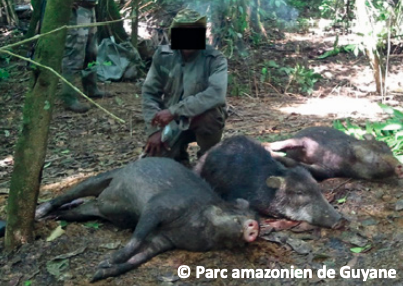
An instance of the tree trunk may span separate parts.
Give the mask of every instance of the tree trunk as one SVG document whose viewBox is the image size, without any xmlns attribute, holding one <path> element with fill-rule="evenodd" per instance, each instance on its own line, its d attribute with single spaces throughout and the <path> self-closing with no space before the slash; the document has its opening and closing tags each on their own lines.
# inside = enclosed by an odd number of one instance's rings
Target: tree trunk
<svg viewBox="0 0 403 286">
<path fill-rule="evenodd" d="M 132 0 L 132 16 L 136 18 L 132 19 L 132 27 L 131 42 L 135 49 L 139 48 L 138 47 L 138 24 L 139 2 L 141 1 L 137 0 Z"/>
<path fill-rule="evenodd" d="M 258 10 L 260 5 L 260 1 L 258 0 L 252 0 L 249 6 L 249 24 L 251 32 L 258 33 L 260 32 L 260 16 Z"/>
<path fill-rule="evenodd" d="M 356 14 L 359 25 L 363 35 L 363 42 L 367 56 L 368 56 L 371 66 L 373 70 L 374 79 L 376 84 L 376 91 L 382 94 L 383 90 L 383 86 L 385 81 L 385 76 L 383 64 L 383 60 L 381 55 L 377 48 L 377 37 L 372 29 L 370 16 L 368 12 L 367 8 L 365 4 L 366 0 L 356 0 Z"/>
<path fill-rule="evenodd" d="M 31 0 L 31 4 L 33 8 L 33 12 L 28 30 L 25 36 L 27 38 L 33 37 L 37 32 L 38 28 L 38 22 L 40 22 L 42 13 L 42 2 L 43 4 L 45 0 Z"/>
<path fill-rule="evenodd" d="M 217 48 L 221 48 L 223 44 L 223 38 L 222 34 L 226 23 L 225 22 L 225 17 L 228 13 L 228 9 L 223 2 L 225 1 L 213 1 L 210 6 L 211 8 L 211 30 L 209 42 L 211 45 Z"/>
<path fill-rule="evenodd" d="M 58 78 L 50 72 L 39 67 L 33 72 L 32 91 L 26 94 L 23 111 L 23 126 L 15 150 L 15 164 L 11 179 L 10 194 L 8 201 L 8 220 L 5 241 L 6 248 L 10 250 L 15 248 L 34 239 L 33 231 L 34 217 L 46 152 L 49 127 Z M 57 71 L 61 70 L 61 60 L 63 56 L 66 30 L 39 38 L 35 57 L 37 61 Z M 52 0 L 47 3 L 42 30 L 45 33 L 68 23 L 71 11 L 73 0 Z"/>
<path fill-rule="evenodd" d="M 19 20 L 15 12 L 14 7 L 15 7 L 14 2 L 13 0 L 1 0 L 1 4 L 0 7 L 3 6 L 4 6 L 7 24 L 12 25 L 18 26 L 19 24 Z"/>
<path fill-rule="evenodd" d="M 249 25 L 251 33 L 262 34 L 267 38 L 268 38 L 267 33 L 263 25 L 260 20 L 260 16 L 259 12 L 260 6 L 260 0 L 254 0 L 250 2 L 249 9 Z"/>
<path fill-rule="evenodd" d="M 121 19 L 121 17 L 119 9 L 113 0 L 99 0 L 96 10 L 97 18 L 98 22 L 106 21 L 115 20 Z M 113 35 L 117 43 L 123 42 L 128 40 L 129 38 L 123 27 L 123 21 L 116 23 L 98 27 L 98 40 L 100 41 L 105 38 L 108 38 Z"/>
</svg>

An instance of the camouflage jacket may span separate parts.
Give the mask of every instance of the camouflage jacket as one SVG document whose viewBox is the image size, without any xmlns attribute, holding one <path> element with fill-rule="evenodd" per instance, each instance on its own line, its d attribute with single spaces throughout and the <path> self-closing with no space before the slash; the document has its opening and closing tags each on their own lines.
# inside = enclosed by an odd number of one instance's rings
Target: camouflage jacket
<svg viewBox="0 0 403 286">
<path fill-rule="evenodd" d="M 208 110 L 217 107 L 225 107 L 226 103 L 225 99 L 227 88 L 227 61 L 223 55 L 212 47 L 207 45 L 205 50 L 200 51 L 185 62 L 179 50 L 171 50 L 168 45 L 159 46 L 153 57 L 152 64 L 142 88 L 143 114 L 146 125 L 148 136 L 161 129 L 155 126 L 151 126 L 151 121 L 157 112 L 164 109 L 169 109 L 171 113 L 177 117 L 184 117 L 191 118 L 203 113 Z"/>
</svg>

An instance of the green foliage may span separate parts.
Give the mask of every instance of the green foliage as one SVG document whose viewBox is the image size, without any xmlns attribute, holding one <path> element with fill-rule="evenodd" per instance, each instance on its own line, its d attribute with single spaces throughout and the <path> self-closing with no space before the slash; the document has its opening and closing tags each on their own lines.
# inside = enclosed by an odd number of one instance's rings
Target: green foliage
<svg viewBox="0 0 403 286">
<path fill-rule="evenodd" d="M 347 200 L 347 194 L 346 196 L 337 200 L 338 205 L 339 204 L 342 204 L 346 202 Z"/>
<path fill-rule="evenodd" d="M 306 68 L 297 64 L 295 68 L 293 73 L 294 79 L 298 84 L 299 86 L 299 90 L 304 93 L 311 94 L 313 90 L 314 84 L 323 77 L 320 74 L 316 73 L 311 69 Z"/>
<path fill-rule="evenodd" d="M 260 79 L 261 82 L 265 82 L 267 80 L 268 76 L 268 69 L 264 67 L 263 69 L 262 67 Z"/>
<path fill-rule="evenodd" d="M 370 6 L 367 2 L 367 6 L 372 15 L 373 20 L 377 23 L 377 28 L 374 32 L 378 38 L 378 46 L 383 47 L 390 31 L 394 35 L 396 31 L 396 27 L 389 27 L 389 22 L 394 16 L 394 11 L 390 8 L 389 4 L 385 1 L 374 0 Z"/>
<path fill-rule="evenodd" d="M 340 46 L 334 47 L 333 50 L 328 51 L 324 53 L 324 54 L 317 57 L 317 59 L 323 59 L 334 56 L 338 55 L 340 53 L 348 53 L 353 52 L 356 57 L 357 57 L 360 51 L 363 51 L 363 49 L 362 45 L 348 44 L 350 45 Z"/>
<path fill-rule="evenodd" d="M 0 81 L 4 80 L 9 78 L 9 72 L 5 69 L 0 68 Z"/>
<path fill-rule="evenodd" d="M 10 75 L 7 69 L 3 68 L 0 68 L 0 81 L 8 79 Z M 8 66 L 10 63 L 10 61 L 11 57 L 7 55 L 3 54 L 0 53 L 0 61 L 4 63 L 4 64 Z"/>
<path fill-rule="evenodd" d="M 246 94 L 244 93 L 249 93 L 250 89 L 248 84 L 244 84 L 239 81 L 238 77 L 234 74 L 229 74 L 228 79 L 229 92 L 231 96 L 243 96 Z"/>
<path fill-rule="evenodd" d="M 87 68 L 91 69 L 92 68 L 100 65 L 101 64 L 97 61 L 93 61 L 89 63 L 88 62 Z M 112 62 L 110 61 L 105 61 L 101 63 L 103 64 L 101 65 L 106 66 L 112 66 Z M 139 64 L 139 66 L 144 66 L 144 63 L 141 61 Z"/>
<path fill-rule="evenodd" d="M 301 9 L 306 8 L 308 4 L 307 5 L 307 1 L 301 0 L 292 0 L 288 2 L 293 6 L 293 7 Z"/>
<path fill-rule="evenodd" d="M 88 62 L 87 68 L 91 68 L 99 65 L 101 64 L 97 61 L 93 61 L 89 63 Z M 104 61 L 102 64 L 102 65 L 107 66 L 111 66 L 112 64 L 112 62 L 110 61 Z"/>
<path fill-rule="evenodd" d="M 334 128 L 344 132 L 349 135 L 353 136 L 358 139 L 363 140 L 366 135 L 370 135 L 374 136 L 376 140 L 382 141 L 386 143 L 391 149 L 395 157 L 401 162 L 403 162 L 403 112 L 383 104 L 379 104 L 384 111 L 390 115 L 390 118 L 383 121 L 377 122 L 371 122 L 367 121 L 365 128 L 352 124 L 350 120 L 346 119 L 344 124 L 339 120 L 334 121 L 333 124 Z"/>
<path fill-rule="evenodd" d="M 343 0 L 323 0 L 319 6 L 320 13 L 323 18 L 330 19 L 332 20 L 333 25 L 340 23 L 344 25 L 348 28 L 350 26 L 350 22 L 354 17 L 353 13 L 355 4 L 354 0 L 346 2 Z"/>
<path fill-rule="evenodd" d="M 268 60 L 270 61 L 265 61 L 263 62 L 260 76 L 260 83 L 269 82 L 282 83 L 279 79 L 283 77 L 280 70 L 281 67 L 273 60 Z"/>
<path fill-rule="evenodd" d="M 93 62 L 89 62 L 87 66 L 88 69 L 89 67 L 89 69 L 98 65 L 100 64 L 96 61 L 91 61 Z"/>
<path fill-rule="evenodd" d="M 259 33 L 252 32 L 250 36 L 251 41 L 252 39 L 252 44 L 255 46 L 257 46 L 261 44 L 262 40 L 262 35 Z"/>
<path fill-rule="evenodd" d="M 11 58 L 11 56 L 4 54 L 0 54 L 0 60 L 3 61 L 8 65 L 9 65 Z"/>
<path fill-rule="evenodd" d="M 305 67 L 300 65 L 299 66 L 298 62 L 294 68 L 288 67 L 284 67 L 280 68 L 280 72 L 281 70 L 289 76 L 289 85 L 293 82 L 297 82 L 297 90 L 300 92 L 310 94 L 312 93 L 314 85 L 318 80 L 322 78 L 323 77 L 319 74 L 314 72 L 314 70 Z"/>
<path fill-rule="evenodd" d="M 288 83 L 286 89 L 292 84 L 293 84 L 298 92 L 309 94 L 313 92 L 314 84 L 323 77 L 319 74 L 314 72 L 314 70 L 304 67 L 297 63 L 295 67 L 286 66 L 282 67 L 273 60 L 269 60 L 264 62 L 260 73 L 260 82 L 271 82 L 279 84 L 284 86 L 284 73 L 289 77 Z"/>
<path fill-rule="evenodd" d="M 60 222 L 59 220 L 59 225 L 63 228 L 65 228 L 68 224 L 68 222 L 63 220 L 61 220 Z"/>
<path fill-rule="evenodd" d="M 243 40 L 245 34 L 249 29 L 248 17 L 246 9 L 247 9 L 247 2 L 243 0 L 224 0 L 220 7 L 224 16 L 227 21 L 223 21 L 223 26 L 219 30 L 214 32 L 219 34 L 223 36 L 223 41 L 225 45 L 223 48 L 223 52 L 227 57 L 231 58 L 234 54 L 238 47 L 237 43 Z"/>
<path fill-rule="evenodd" d="M 377 39 L 377 48 L 385 48 L 387 41 L 389 32 L 392 38 L 397 35 L 401 35 L 403 31 L 403 12 L 402 1 L 398 1 L 395 6 L 392 1 L 374 0 L 365 2 L 368 12 L 372 29 L 371 31 L 365 31 L 366 34 Z"/>
<path fill-rule="evenodd" d="M 99 227 L 103 224 L 101 224 L 97 222 L 87 222 L 83 224 L 85 226 L 83 227 L 90 228 L 99 229 Z"/>
<path fill-rule="evenodd" d="M 48 100 L 45 100 L 44 109 L 45 110 L 49 110 L 50 108 L 50 104 Z"/>
<path fill-rule="evenodd" d="M 360 253 L 365 252 L 371 249 L 372 247 L 372 245 L 371 244 L 367 244 L 369 245 L 365 245 L 364 247 L 358 247 L 350 248 L 350 251 L 354 253 Z"/>
</svg>

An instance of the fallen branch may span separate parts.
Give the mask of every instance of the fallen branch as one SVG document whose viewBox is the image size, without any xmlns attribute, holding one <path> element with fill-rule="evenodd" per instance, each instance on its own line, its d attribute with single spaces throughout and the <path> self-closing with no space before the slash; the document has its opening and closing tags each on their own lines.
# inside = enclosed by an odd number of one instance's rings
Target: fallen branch
<svg viewBox="0 0 403 286">
<path fill-rule="evenodd" d="M 267 82 L 263 82 L 263 83 L 268 85 L 275 90 L 278 95 L 283 95 L 282 92 L 281 94 L 277 88 L 276 88 L 271 84 Z"/>
</svg>

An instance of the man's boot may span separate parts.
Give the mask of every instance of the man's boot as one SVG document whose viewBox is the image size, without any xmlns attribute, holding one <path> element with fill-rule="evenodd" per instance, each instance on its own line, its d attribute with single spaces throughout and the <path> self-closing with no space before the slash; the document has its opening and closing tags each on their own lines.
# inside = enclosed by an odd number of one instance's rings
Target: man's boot
<svg viewBox="0 0 403 286">
<path fill-rule="evenodd" d="M 90 106 L 84 103 L 80 103 L 78 99 L 78 93 L 69 86 L 64 82 L 62 82 L 62 87 L 60 96 L 63 102 L 65 108 L 74 112 L 80 113 L 84 113 L 88 111 L 90 107 Z M 74 78 L 75 78 L 73 74 L 71 73 L 62 73 L 63 77 L 68 81 L 73 84 L 75 84 Z"/>
<path fill-rule="evenodd" d="M 88 71 L 89 70 L 84 70 L 82 73 L 82 82 L 84 93 L 90 97 L 93 98 L 111 97 L 112 95 L 108 92 L 99 90 L 97 84 L 97 74 L 96 70 L 92 70 Z"/>
<path fill-rule="evenodd" d="M 197 143 L 200 148 L 200 149 L 197 153 L 197 157 L 199 158 L 205 154 L 209 149 L 220 142 L 222 137 L 223 131 L 224 130 L 222 130 L 212 134 L 207 134 L 209 135 L 203 134 L 196 134 L 196 139 Z"/>
</svg>

